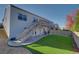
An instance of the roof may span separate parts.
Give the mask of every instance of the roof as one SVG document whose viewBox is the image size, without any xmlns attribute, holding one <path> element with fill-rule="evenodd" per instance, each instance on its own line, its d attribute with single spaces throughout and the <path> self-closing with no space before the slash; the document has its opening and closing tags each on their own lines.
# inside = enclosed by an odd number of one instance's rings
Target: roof
<svg viewBox="0 0 79 59">
<path fill-rule="evenodd" d="M 22 9 L 11 4 L 10 5 L 10 6 L 21 10 L 25 12 L 27 12 L 31 14 L 41 18 L 48 22 L 53 23 L 53 22 L 49 20 L 44 18 L 44 17 L 39 16 L 26 10 Z"/>
</svg>

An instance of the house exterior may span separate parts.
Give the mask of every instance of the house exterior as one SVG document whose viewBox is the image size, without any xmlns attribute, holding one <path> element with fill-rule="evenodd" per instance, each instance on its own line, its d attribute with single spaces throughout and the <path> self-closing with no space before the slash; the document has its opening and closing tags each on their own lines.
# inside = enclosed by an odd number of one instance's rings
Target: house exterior
<svg viewBox="0 0 79 59">
<path fill-rule="evenodd" d="M 27 11 L 17 7 L 13 5 L 8 5 L 5 9 L 3 21 L 3 26 L 5 30 L 8 37 L 8 44 L 12 46 L 15 46 L 14 43 L 15 45 L 15 42 L 19 44 L 20 45 L 23 45 L 21 43 L 23 42 L 21 41 L 27 40 L 29 37 L 40 36 L 48 34 L 53 30 L 57 29 L 58 27 L 57 25 L 56 27 L 57 23 L 56 25 L 52 22 L 44 18 L 39 16 Z"/>
</svg>

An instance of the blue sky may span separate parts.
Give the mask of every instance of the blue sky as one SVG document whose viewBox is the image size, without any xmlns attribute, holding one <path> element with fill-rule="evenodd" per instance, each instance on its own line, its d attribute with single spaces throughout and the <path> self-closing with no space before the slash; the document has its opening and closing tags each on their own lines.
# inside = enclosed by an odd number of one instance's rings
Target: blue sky
<svg viewBox="0 0 79 59">
<path fill-rule="evenodd" d="M 66 16 L 71 13 L 73 13 L 73 11 L 79 8 L 79 5 L 72 5 L 74 4 L 70 5 L 66 5 L 60 4 L 61 5 L 57 4 L 58 5 L 54 4 L 41 4 L 43 5 L 35 4 L 37 5 L 33 4 L 18 4 L 14 6 L 17 6 L 25 10 L 27 10 L 33 13 L 43 17 L 49 20 L 54 22 L 55 23 L 59 24 L 60 27 L 64 27 L 64 26 L 66 23 Z M 3 16 L 4 12 L 4 8 L 8 5 L 0 5 L 0 21 L 1 23 Z"/>
</svg>

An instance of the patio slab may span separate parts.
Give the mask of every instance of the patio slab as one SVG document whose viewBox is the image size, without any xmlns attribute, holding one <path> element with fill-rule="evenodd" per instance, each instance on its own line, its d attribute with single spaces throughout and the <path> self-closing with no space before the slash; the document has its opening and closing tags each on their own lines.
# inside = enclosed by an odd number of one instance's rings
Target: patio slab
<svg viewBox="0 0 79 59">
<path fill-rule="evenodd" d="M 5 30 L 0 30 L 0 54 L 28 54 L 32 53 L 28 50 L 22 47 L 11 47 L 7 45 L 7 37 L 4 31 Z"/>
</svg>

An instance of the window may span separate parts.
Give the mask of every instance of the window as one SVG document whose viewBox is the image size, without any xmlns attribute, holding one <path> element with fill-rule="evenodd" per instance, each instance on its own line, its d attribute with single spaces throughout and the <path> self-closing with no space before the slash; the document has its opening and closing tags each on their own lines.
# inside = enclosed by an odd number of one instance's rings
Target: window
<svg viewBox="0 0 79 59">
<path fill-rule="evenodd" d="M 23 14 L 22 18 L 25 22 L 26 20 L 26 16 L 24 15 Z"/>
<path fill-rule="evenodd" d="M 34 18 L 33 21 L 33 23 L 37 21 L 39 19 Z"/>
<path fill-rule="evenodd" d="M 19 20 L 22 20 L 26 21 L 27 19 L 26 15 L 19 14 L 18 17 Z"/>
<path fill-rule="evenodd" d="M 18 17 L 18 19 L 22 20 L 22 14 L 19 14 Z"/>
<path fill-rule="evenodd" d="M 9 40 L 14 41 L 17 39 L 14 37 Z"/>
</svg>

